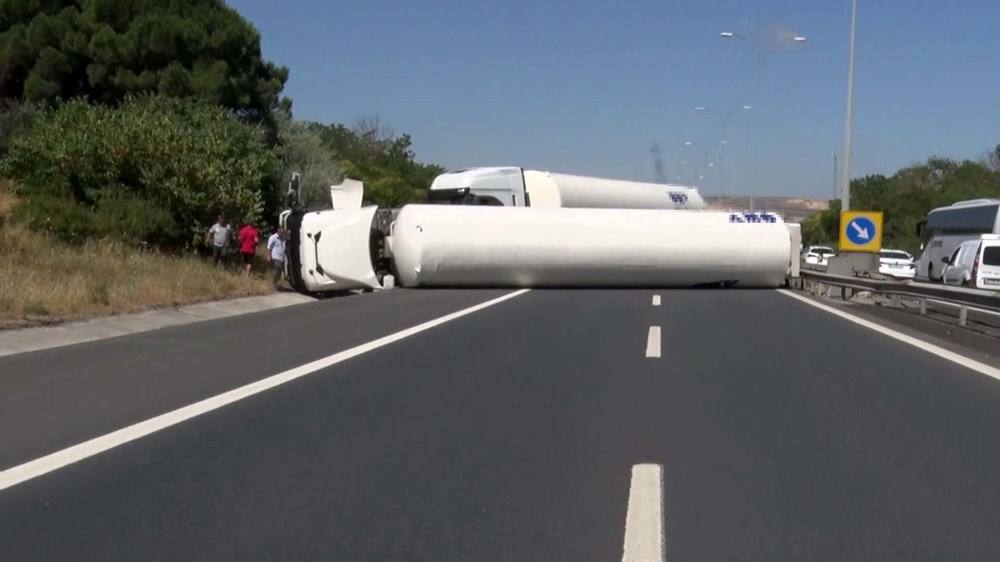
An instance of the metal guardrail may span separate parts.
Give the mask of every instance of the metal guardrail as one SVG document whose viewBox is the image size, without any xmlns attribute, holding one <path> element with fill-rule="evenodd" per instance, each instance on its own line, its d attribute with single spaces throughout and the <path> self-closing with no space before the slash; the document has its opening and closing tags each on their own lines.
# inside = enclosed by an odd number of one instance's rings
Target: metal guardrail
<svg viewBox="0 0 1000 562">
<path fill-rule="evenodd" d="M 926 306 L 928 301 L 952 305 L 959 308 L 959 326 L 966 327 L 968 312 L 972 310 L 996 314 L 1000 314 L 1000 291 L 994 291 L 956 287 L 909 281 L 894 281 L 882 279 L 836 275 L 810 269 L 802 269 L 799 276 L 802 281 L 809 281 L 842 288 L 842 297 L 846 298 L 846 289 L 870 292 L 876 294 L 915 299 L 920 301 L 920 315 L 926 315 Z"/>
</svg>

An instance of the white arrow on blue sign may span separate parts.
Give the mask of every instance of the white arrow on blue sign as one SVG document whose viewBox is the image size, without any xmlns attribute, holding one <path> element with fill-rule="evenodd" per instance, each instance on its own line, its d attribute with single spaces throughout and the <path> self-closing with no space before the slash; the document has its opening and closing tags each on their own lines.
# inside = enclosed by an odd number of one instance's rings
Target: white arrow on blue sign
<svg viewBox="0 0 1000 562">
<path fill-rule="evenodd" d="M 863 217 L 857 217 L 848 222 L 846 235 L 853 244 L 861 246 L 869 244 L 876 237 L 877 233 L 875 225 L 870 219 Z"/>
</svg>

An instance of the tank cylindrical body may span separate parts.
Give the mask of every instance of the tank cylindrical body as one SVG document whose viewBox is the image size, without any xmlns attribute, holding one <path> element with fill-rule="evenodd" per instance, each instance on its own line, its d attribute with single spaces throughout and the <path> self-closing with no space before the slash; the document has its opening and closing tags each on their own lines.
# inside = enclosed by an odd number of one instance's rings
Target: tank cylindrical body
<svg viewBox="0 0 1000 562">
<path fill-rule="evenodd" d="M 592 177 L 528 170 L 524 170 L 525 189 L 531 197 L 532 207 L 657 209 L 704 209 L 706 205 L 697 190 L 691 187 Z"/>
<path fill-rule="evenodd" d="M 790 264 L 790 237 L 786 225 L 773 215 L 746 215 L 723 212 L 625 209 L 561 209 L 411 205 L 402 208 L 394 224 L 392 248 L 400 285 L 407 287 L 462 286 L 501 287 L 591 286 L 596 287 L 685 287 L 705 285 L 748 287 L 776 287 L 784 283 Z"/>
</svg>

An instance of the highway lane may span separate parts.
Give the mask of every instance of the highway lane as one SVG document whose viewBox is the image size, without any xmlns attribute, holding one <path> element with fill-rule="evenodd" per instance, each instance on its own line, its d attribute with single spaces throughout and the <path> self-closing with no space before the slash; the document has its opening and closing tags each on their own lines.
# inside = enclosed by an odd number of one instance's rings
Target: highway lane
<svg viewBox="0 0 1000 562">
<path fill-rule="evenodd" d="M 334 299 L 283 308 L 23 354 L 0 357 L 0 467 L 10 466 L 245 384 L 313 360 L 510 292 L 493 290 L 473 291 L 415 291 L 399 290 Z"/>
<path fill-rule="evenodd" d="M 524 560 L 621 560 L 632 466 L 644 463 L 662 465 L 665 545 L 668 560 L 984 560 L 1000 558 L 1000 450 L 995 445 L 1000 425 L 1000 382 L 778 294 L 764 291 L 669 291 L 652 307 L 651 291 L 533 291 L 1 492 L 0 540 L 5 560 L 151 559 Z M 647 357 L 651 326 L 660 326 L 660 357 Z"/>
</svg>

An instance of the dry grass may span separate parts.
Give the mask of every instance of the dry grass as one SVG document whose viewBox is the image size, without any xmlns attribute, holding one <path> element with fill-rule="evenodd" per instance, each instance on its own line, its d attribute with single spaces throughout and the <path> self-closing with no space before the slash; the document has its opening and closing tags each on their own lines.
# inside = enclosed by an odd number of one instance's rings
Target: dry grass
<svg viewBox="0 0 1000 562">
<path fill-rule="evenodd" d="M 194 256 L 173 257 L 151 252 L 138 252 L 119 243 L 107 241 L 92 242 L 82 247 L 71 246 L 50 237 L 6 222 L 0 226 L 0 328 L 58 322 L 68 319 L 135 312 L 155 308 L 272 292 L 270 280 L 264 275 L 246 278 L 238 274 L 236 264 L 229 271 L 216 271 L 210 262 Z M 9 187 L 0 183 L 0 216 L 6 216 L 15 201 Z"/>
</svg>

